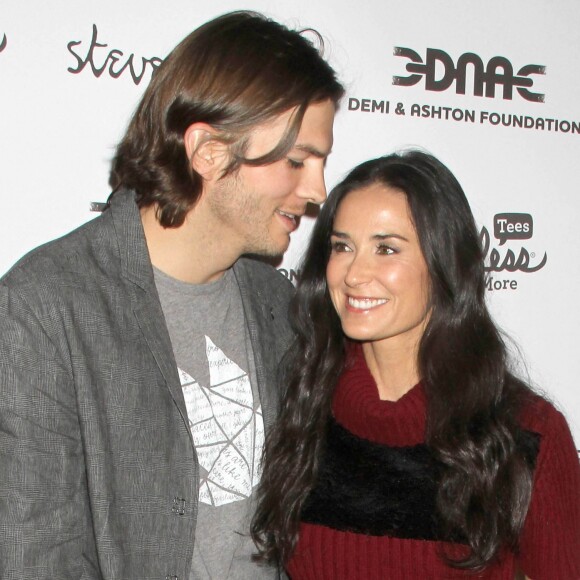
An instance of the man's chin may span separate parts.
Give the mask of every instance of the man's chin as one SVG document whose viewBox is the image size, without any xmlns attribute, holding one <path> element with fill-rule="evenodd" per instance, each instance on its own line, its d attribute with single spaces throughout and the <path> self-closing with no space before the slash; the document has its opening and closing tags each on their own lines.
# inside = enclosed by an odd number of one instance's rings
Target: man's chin
<svg viewBox="0 0 580 580">
<path fill-rule="evenodd" d="M 278 265 L 282 260 L 284 254 L 288 249 L 290 241 L 289 239 L 285 242 L 281 242 L 277 244 L 273 242 L 269 245 L 247 252 L 246 255 L 255 257 L 272 264 L 273 265 Z"/>
</svg>

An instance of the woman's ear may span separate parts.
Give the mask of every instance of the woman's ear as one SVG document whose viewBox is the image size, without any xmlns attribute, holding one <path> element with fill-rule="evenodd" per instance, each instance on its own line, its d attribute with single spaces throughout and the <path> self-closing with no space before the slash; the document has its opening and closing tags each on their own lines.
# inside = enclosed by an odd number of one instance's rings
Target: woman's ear
<svg viewBox="0 0 580 580">
<path fill-rule="evenodd" d="M 205 123 L 194 123 L 187 128 L 184 135 L 184 143 L 187 157 L 191 166 L 194 171 L 201 175 L 204 180 L 216 180 L 220 178 L 228 162 L 229 156 L 229 150 L 228 145 L 217 139 L 218 133 L 213 127 Z"/>
</svg>

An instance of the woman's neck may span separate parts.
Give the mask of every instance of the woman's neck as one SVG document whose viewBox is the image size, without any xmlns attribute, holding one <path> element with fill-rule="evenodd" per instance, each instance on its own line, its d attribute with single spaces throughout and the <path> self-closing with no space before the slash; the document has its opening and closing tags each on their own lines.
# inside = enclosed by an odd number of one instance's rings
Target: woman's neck
<svg viewBox="0 0 580 580">
<path fill-rule="evenodd" d="M 364 357 L 370 372 L 376 382 L 379 394 L 381 400 L 397 401 L 416 385 L 420 379 L 417 362 L 418 345 L 386 343 L 386 341 L 367 342 L 362 345 Z"/>
</svg>

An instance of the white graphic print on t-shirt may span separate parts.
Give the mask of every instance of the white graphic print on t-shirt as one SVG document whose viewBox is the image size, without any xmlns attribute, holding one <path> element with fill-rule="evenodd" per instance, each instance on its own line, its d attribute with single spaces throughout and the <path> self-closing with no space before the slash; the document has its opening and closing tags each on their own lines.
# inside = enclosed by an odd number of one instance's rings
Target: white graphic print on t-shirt
<svg viewBox="0 0 580 580">
<path fill-rule="evenodd" d="M 205 336 L 210 375 L 210 387 L 203 386 L 183 370 L 178 369 L 194 442 L 200 465 L 209 473 L 200 477 L 199 502 L 215 506 L 219 506 L 248 498 L 259 481 L 259 463 L 264 441 L 264 431 L 261 405 L 254 411 L 254 399 L 248 373 L 244 371 L 215 345 L 209 337 Z"/>
</svg>

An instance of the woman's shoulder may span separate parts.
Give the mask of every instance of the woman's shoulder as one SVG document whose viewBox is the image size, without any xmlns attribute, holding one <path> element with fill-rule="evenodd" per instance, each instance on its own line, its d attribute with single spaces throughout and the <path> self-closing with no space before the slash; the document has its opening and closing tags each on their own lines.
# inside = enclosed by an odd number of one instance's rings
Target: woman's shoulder
<svg viewBox="0 0 580 580">
<path fill-rule="evenodd" d="M 564 415 L 558 408 L 556 404 L 552 402 L 547 398 L 537 393 L 530 391 L 524 395 L 519 420 L 520 426 L 524 429 L 539 434 L 540 436 L 553 435 L 561 432 L 570 433 L 569 427 Z"/>
<path fill-rule="evenodd" d="M 534 393 L 527 396 L 521 410 L 520 425 L 524 432 L 524 439 L 533 442 L 537 456 L 535 462 L 535 475 L 536 483 L 546 477 L 554 477 L 558 478 L 567 477 L 572 479 L 577 492 L 580 482 L 580 464 L 578 460 L 578 451 L 572 435 L 570 427 L 564 415 L 553 402 L 542 396 Z"/>
</svg>

